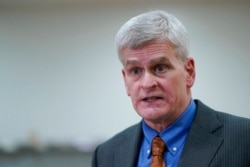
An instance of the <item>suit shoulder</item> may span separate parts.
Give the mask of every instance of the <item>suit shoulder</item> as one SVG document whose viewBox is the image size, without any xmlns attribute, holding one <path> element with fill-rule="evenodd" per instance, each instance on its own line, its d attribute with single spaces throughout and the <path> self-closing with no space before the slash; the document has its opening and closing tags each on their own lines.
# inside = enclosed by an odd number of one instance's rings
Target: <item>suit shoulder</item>
<svg viewBox="0 0 250 167">
<path fill-rule="evenodd" d="M 230 132 L 236 131 L 243 132 L 248 132 L 249 136 L 250 134 L 250 119 L 248 118 L 238 116 L 224 112 L 223 112 L 216 110 L 213 109 L 207 106 L 200 101 L 198 100 L 196 100 L 197 108 L 197 116 L 200 123 L 200 124 L 208 126 L 213 126 L 210 122 L 212 121 L 214 125 L 216 122 L 217 126 L 214 127 L 220 127 L 221 124 L 225 129 L 232 131 Z"/>
<path fill-rule="evenodd" d="M 118 133 L 100 145 L 100 147 L 110 146 L 111 145 L 115 146 L 121 144 L 124 140 L 128 140 L 130 137 L 134 137 L 141 134 L 141 123 L 137 123 L 137 124 L 131 126 Z"/>
<path fill-rule="evenodd" d="M 137 151 L 140 145 L 140 141 L 142 136 L 141 123 L 138 123 L 138 124 L 131 126 L 112 137 L 105 142 L 99 145 L 95 150 L 92 161 L 94 167 L 95 166 L 105 167 L 110 166 L 122 166 L 119 164 L 123 163 L 125 163 L 120 161 L 124 161 L 123 157 L 133 157 L 137 156 Z M 115 162 L 118 164 L 114 164 L 114 159 L 118 160 Z M 127 165 L 130 166 L 132 165 Z"/>
<path fill-rule="evenodd" d="M 218 111 L 214 111 L 217 113 L 218 120 L 219 119 L 223 122 L 224 126 L 226 126 L 230 128 L 232 128 L 232 130 L 236 130 L 237 131 L 242 130 L 248 132 L 249 132 L 248 134 L 250 134 L 250 123 L 250 119 L 248 118 L 238 116 L 227 113 L 222 112 Z"/>
</svg>

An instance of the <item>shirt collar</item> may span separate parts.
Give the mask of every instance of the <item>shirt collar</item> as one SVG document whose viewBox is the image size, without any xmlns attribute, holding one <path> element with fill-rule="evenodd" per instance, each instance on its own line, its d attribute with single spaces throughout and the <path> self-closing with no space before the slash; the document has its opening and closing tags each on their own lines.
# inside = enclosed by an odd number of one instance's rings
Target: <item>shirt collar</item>
<svg viewBox="0 0 250 167">
<path fill-rule="evenodd" d="M 196 105 L 193 99 L 191 99 L 189 105 L 180 117 L 175 121 L 168 127 L 166 129 L 159 133 L 147 125 L 143 119 L 142 123 L 142 127 L 145 138 L 150 148 L 151 144 L 151 143 L 154 137 L 159 136 L 163 139 L 166 144 L 168 148 L 170 153 L 175 154 L 177 149 L 179 149 L 184 143 L 195 114 L 196 109 Z"/>
</svg>

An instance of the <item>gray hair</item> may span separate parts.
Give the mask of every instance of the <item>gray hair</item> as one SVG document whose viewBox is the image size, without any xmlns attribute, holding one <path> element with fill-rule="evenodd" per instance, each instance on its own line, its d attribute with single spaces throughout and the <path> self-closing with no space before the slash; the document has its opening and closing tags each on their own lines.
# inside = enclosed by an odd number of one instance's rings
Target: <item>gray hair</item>
<svg viewBox="0 0 250 167">
<path fill-rule="evenodd" d="M 151 41 L 157 40 L 158 41 L 169 41 L 174 45 L 176 49 L 176 53 L 180 56 L 182 60 L 185 60 L 189 53 L 189 39 L 188 34 L 185 28 L 181 22 L 174 16 L 163 11 L 157 10 L 158 11 L 153 11 L 141 14 L 132 18 L 123 25 L 120 29 L 116 35 L 115 40 L 116 47 L 119 57 L 122 63 L 122 50 L 126 48 L 135 49 L 139 48 L 139 47 L 144 45 Z"/>
</svg>

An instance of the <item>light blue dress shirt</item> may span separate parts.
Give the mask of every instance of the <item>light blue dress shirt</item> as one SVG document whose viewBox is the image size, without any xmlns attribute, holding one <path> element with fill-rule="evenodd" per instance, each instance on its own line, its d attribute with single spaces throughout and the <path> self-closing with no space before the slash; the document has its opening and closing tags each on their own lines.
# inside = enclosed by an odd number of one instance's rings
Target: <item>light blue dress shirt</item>
<svg viewBox="0 0 250 167">
<path fill-rule="evenodd" d="M 167 165 L 167 167 L 177 167 L 183 148 L 190 128 L 192 122 L 195 115 L 196 109 L 196 105 L 192 98 L 189 105 L 187 108 L 179 118 L 172 124 L 160 133 L 151 128 L 142 120 L 142 125 L 144 137 L 141 147 L 139 157 L 138 163 L 137 167 L 148 167 L 150 166 L 151 158 L 151 143 L 154 137 L 159 136 L 163 139 L 165 143 L 168 148 L 168 151 L 164 153 L 164 158 Z"/>
</svg>

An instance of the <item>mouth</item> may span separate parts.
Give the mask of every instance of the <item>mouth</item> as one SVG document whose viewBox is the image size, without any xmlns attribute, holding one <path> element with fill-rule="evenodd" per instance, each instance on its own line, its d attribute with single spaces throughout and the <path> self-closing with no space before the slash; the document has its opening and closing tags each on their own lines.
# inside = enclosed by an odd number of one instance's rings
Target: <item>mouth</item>
<svg viewBox="0 0 250 167">
<path fill-rule="evenodd" d="M 145 102 L 150 102 L 158 100 L 162 100 L 164 98 L 160 96 L 149 96 L 151 97 L 146 97 L 141 100 Z"/>
</svg>

